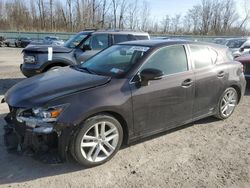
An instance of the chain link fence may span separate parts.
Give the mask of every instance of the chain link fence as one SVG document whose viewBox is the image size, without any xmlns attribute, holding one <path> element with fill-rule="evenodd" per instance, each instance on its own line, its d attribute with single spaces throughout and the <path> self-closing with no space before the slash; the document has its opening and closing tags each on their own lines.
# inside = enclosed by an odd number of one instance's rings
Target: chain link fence
<svg viewBox="0 0 250 188">
<path fill-rule="evenodd" d="M 12 42 L 17 38 L 28 37 L 34 40 L 40 40 L 47 36 L 55 36 L 60 38 L 60 39 L 65 41 L 75 34 L 76 33 L 70 33 L 52 32 L 20 32 L 4 31 L 0 31 L 0 36 L 2 36 Z M 232 36 L 206 36 L 188 35 L 165 35 L 153 34 L 152 33 L 151 38 L 157 37 L 161 37 L 183 39 L 195 41 L 200 41 L 211 42 L 216 38 L 238 38 L 240 37 Z"/>
</svg>

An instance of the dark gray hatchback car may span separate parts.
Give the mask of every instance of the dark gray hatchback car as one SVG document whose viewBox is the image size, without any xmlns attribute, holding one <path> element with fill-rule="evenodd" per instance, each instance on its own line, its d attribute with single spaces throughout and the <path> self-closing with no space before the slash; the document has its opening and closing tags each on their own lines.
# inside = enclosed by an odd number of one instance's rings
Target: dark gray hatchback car
<svg viewBox="0 0 250 188">
<path fill-rule="evenodd" d="M 245 91 L 246 82 L 244 77 L 242 65 L 238 62 L 233 61 L 231 54 L 227 48 L 210 44 L 180 41 L 135 41 L 115 45 L 99 53 L 81 65 L 63 68 L 45 73 L 25 80 L 12 87 L 5 95 L 5 101 L 9 104 L 10 112 L 5 119 L 8 123 L 5 127 L 5 142 L 9 150 L 24 150 L 28 148 L 35 152 L 42 150 L 46 151 L 52 148 L 57 148 L 61 158 L 66 160 L 69 152 L 81 164 L 89 167 L 103 164 L 114 156 L 122 144 L 127 144 L 145 137 L 168 130 L 210 116 L 215 116 L 220 119 L 225 119 L 232 115 L 235 108 L 240 101 Z"/>
</svg>

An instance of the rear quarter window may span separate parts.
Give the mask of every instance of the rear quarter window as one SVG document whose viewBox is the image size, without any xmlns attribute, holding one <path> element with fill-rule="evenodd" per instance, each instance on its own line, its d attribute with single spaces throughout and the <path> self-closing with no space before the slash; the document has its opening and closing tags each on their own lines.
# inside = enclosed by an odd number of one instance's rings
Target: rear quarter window
<svg viewBox="0 0 250 188">
<path fill-rule="evenodd" d="M 207 46 L 197 45 L 190 45 L 190 48 L 194 65 L 195 69 L 199 69 L 207 67 L 213 64 L 210 50 Z"/>
</svg>

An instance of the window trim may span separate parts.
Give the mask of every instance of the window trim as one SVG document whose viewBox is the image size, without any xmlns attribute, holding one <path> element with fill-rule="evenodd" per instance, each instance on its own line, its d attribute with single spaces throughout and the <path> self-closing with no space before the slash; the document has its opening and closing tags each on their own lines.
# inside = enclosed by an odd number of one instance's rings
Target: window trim
<svg viewBox="0 0 250 188">
<path fill-rule="evenodd" d="M 181 74 L 191 72 L 193 71 L 192 64 L 192 62 L 190 58 L 190 52 L 187 45 L 185 44 L 175 44 L 173 45 L 164 46 L 159 47 L 150 54 L 146 59 L 140 66 L 137 71 L 135 75 L 130 79 L 129 84 L 133 84 L 137 82 L 135 81 L 133 81 L 136 76 L 140 73 L 142 68 L 144 64 L 148 62 L 149 58 L 150 58 L 156 53 L 162 49 L 171 47 L 176 46 L 181 46 L 183 47 L 186 54 L 187 62 L 187 69 L 189 70 L 185 71 L 176 73 L 165 75 L 161 78 L 164 79 L 167 77 L 171 77 L 172 76 Z"/>
</svg>

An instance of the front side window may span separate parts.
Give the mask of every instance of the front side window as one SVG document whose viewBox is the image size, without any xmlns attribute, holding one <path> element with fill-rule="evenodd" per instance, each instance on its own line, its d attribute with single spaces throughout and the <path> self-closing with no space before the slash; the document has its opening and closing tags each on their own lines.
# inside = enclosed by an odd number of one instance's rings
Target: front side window
<svg viewBox="0 0 250 188">
<path fill-rule="evenodd" d="M 211 56 L 211 51 L 205 46 L 200 46 L 190 45 L 190 47 L 195 68 L 196 69 L 204 68 L 209 66 L 213 64 Z"/>
<path fill-rule="evenodd" d="M 81 63 L 80 68 L 87 69 L 92 72 L 102 75 L 117 76 L 125 73 L 130 70 L 131 67 L 141 59 L 144 55 L 150 48 L 145 46 L 146 47 L 142 46 L 120 45 L 115 45 L 110 47 L 98 54 L 94 56 L 82 64 Z"/>
<path fill-rule="evenodd" d="M 64 46 L 70 48 L 74 48 L 80 44 L 85 38 L 89 36 L 87 33 L 79 33 L 79 34 L 72 36 L 69 40 L 65 42 Z"/>
<path fill-rule="evenodd" d="M 96 34 L 98 35 L 94 35 L 90 37 L 90 38 L 85 41 L 84 45 L 89 45 L 92 50 L 101 50 L 108 47 L 109 45 L 109 39 L 108 34 Z"/>
<path fill-rule="evenodd" d="M 188 70 L 188 63 L 186 53 L 184 46 L 180 45 L 181 46 L 173 46 L 165 47 L 159 50 L 150 57 L 147 62 L 143 65 L 141 70 L 145 69 L 150 68 L 161 70 L 164 74 L 164 75 L 168 75 L 178 73 L 183 72 Z"/>
</svg>

